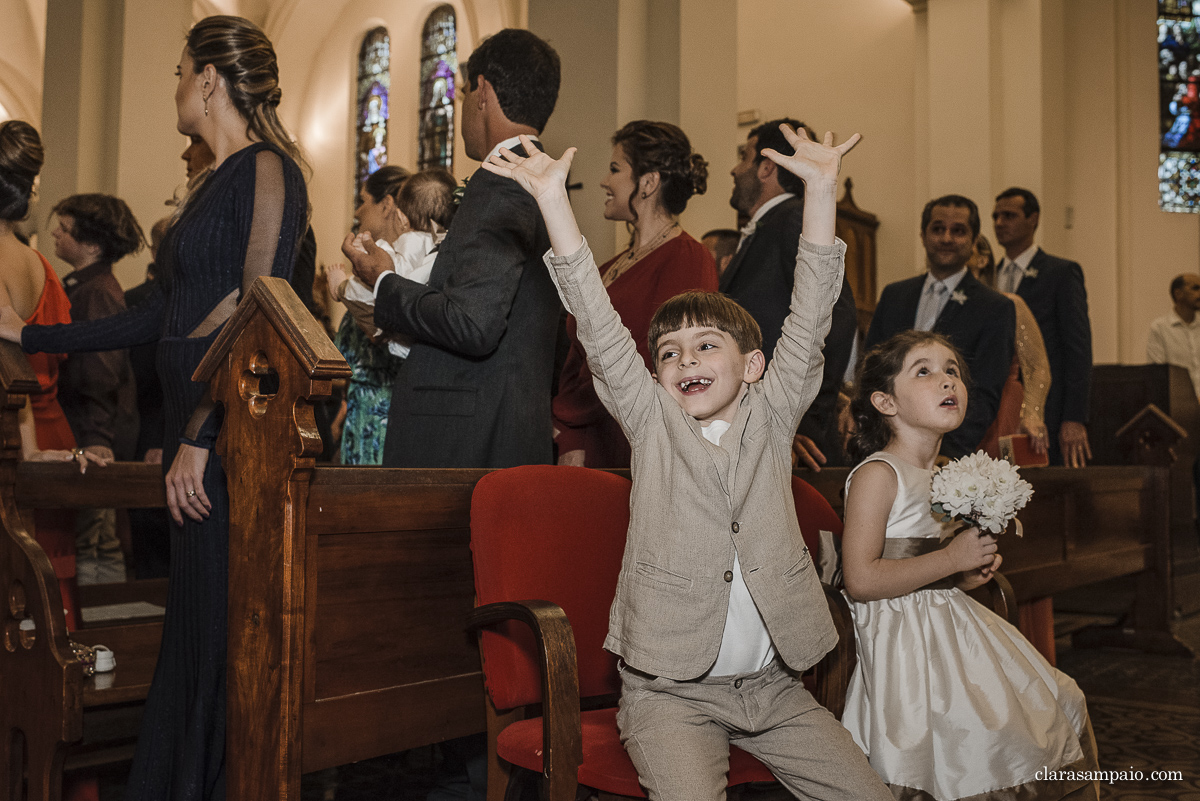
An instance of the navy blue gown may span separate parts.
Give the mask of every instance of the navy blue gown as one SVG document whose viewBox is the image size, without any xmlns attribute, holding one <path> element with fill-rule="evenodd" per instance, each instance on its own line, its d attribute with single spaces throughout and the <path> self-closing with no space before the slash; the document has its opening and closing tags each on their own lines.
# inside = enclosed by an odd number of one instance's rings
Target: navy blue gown
<svg viewBox="0 0 1200 801">
<path fill-rule="evenodd" d="M 25 327 L 21 342 L 26 351 L 64 352 L 115 349 L 157 342 L 157 367 L 163 387 L 165 417 L 164 472 L 169 469 L 181 441 L 213 450 L 220 423 L 220 409 L 205 412 L 206 385 L 191 381 L 192 374 L 216 336 L 227 315 L 221 303 L 231 294 L 246 289 L 260 274 L 291 278 L 297 245 L 306 228 L 307 198 L 303 176 L 294 161 L 269 144 L 257 143 L 230 156 L 194 192 L 176 223 L 169 229 L 157 254 L 162 278 L 144 303 L 110 318 L 67 325 Z M 221 459 L 214 451 L 208 461 L 202 486 L 212 504 L 210 516 L 198 524 L 185 516 L 183 527 L 171 525 L 171 556 L 168 597 L 162 642 L 125 797 L 131 801 L 220 801 L 225 798 L 226 656 L 229 502 Z"/>
</svg>

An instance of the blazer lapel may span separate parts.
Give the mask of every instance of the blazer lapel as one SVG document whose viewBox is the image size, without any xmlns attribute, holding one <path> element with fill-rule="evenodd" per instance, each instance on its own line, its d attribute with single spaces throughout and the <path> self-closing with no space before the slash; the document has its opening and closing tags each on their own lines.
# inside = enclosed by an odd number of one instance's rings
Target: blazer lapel
<svg viewBox="0 0 1200 801">
<path fill-rule="evenodd" d="M 757 231 L 749 236 L 743 241 L 721 277 L 719 284 L 720 291 L 725 292 L 728 288 L 739 269 L 752 245 Z"/>
<path fill-rule="evenodd" d="M 755 231 L 745 238 L 726 270 L 722 275 L 719 284 L 720 291 L 725 292 L 745 260 L 749 252 L 754 245 L 759 229 L 769 223 L 775 216 L 784 212 L 785 208 L 790 201 L 785 200 L 771 209 L 762 216 L 756 225 Z"/>
<path fill-rule="evenodd" d="M 953 329 L 957 319 L 963 312 L 964 307 L 972 300 L 983 286 L 968 270 L 950 296 L 934 324 L 934 330 L 940 333 L 947 333 L 947 329 Z M 956 294 L 963 301 L 955 300 Z"/>
<path fill-rule="evenodd" d="M 897 298 L 897 310 L 899 326 L 894 330 L 902 331 L 914 328 L 921 294 L 924 288 L 925 276 L 924 275 L 907 280 Z"/>
<path fill-rule="evenodd" d="M 1044 251 L 1039 247 L 1034 256 L 1031 260 L 1029 266 L 1015 288 L 1014 293 L 1024 297 L 1021 290 L 1031 291 L 1033 287 L 1033 282 L 1037 280 L 1038 274 L 1042 266 L 1045 255 Z"/>
</svg>

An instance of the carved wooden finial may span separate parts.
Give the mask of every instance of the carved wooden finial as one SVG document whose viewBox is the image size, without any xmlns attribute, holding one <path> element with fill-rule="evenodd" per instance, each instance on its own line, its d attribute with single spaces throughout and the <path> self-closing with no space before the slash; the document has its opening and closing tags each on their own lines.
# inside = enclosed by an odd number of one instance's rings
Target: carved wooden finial
<svg viewBox="0 0 1200 801">
<path fill-rule="evenodd" d="M 1173 447 L 1180 441 L 1188 437 L 1187 432 L 1173 419 L 1154 404 L 1148 404 L 1116 432 L 1115 437 L 1122 447 L 1128 463 L 1169 466 L 1177 459 Z"/>
<path fill-rule="evenodd" d="M 848 176 L 844 180 L 845 193 L 842 199 L 841 203 L 856 207 L 857 207 L 852 195 L 853 185 L 852 177 Z"/>
</svg>

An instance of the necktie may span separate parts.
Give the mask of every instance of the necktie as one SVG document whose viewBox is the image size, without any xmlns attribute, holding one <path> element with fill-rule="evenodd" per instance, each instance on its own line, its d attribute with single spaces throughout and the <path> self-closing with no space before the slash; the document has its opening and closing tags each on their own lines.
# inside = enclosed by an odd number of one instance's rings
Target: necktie
<svg viewBox="0 0 1200 801">
<path fill-rule="evenodd" d="M 943 307 L 948 290 L 945 284 L 940 281 L 936 281 L 925 290 L 923 302 L 919 308 L 915 328 L 921 331 L 931 331 Z"/>
<path fill-rule="evenodd" d="M 1015 293 L 1016 289 L 1019 284 L 1023 274 L 1019 266 L 1014 261 L 1007 261 L 1004 267 L 1003 274 L 1004 281 L 1002 291 L 1011 293 Z"/>
</svg>

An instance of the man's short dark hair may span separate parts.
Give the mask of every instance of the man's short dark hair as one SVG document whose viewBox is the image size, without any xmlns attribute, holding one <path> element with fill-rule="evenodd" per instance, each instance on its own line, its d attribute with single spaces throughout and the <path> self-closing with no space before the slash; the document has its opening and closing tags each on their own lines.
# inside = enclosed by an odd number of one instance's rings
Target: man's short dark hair
<svg viewBox="0 0 1200 801">
<path fill-rule="evenodd" d="M 1175 300 L 1175 294 L 1184 287 L 1186 282 L 1185 275 L 1181 274 L 1173 279 L 1170 285 L 1170 294 L 1173 301 Z"/>
<path fill-rule="evenodd" d="M 657 370 L 659 341 L 665 336 L 686 327 L 713 327 L 730 335 L 743 355 L 762 348 L 762 336 L 760 326 L 749 313 L 733 299 L 721 293 L 694 290 L 679 294 L 665 301 L 655 312 L 649 326 L 648 343 L 653 364 Z"/>
<path fill-rule="evenodd" d="M 527 30 L 508 28 L 484 39 L 472 53 L 466 64 L 466 76 L 473 92 L 477 89 L 479 76 L 486 77 L 494 90 L 502 111 L 510 122 L 532 127 L 540 133 L 544 128 L 555 106 L 559 90 L 561 69 L 559 56 L 548 43 Z"/>
<path fill-rule="evenodd" d="M 145 243 L 144 234 L 133 213 L 123 200 L 109 195 L 94 193 L 73 195 L 61 200 L 52 210 L 52 214 L 72 217 L 73 223 L 70 235 L 80 243 L 100 246 L 100 258 L 107 262 L 115 262 L 127 255 L 138 252 Z"/>
<path fill-rule="evenodd" d="M 780 118 L 758 125 L 750 131 L 746 138 L 756 138 L 755 165 L 763 159 L 762 152 L 763 148 L 771 148 L 784 154 L 792 153 L 793 149 L 780 130 L 780 125 L 786 124 L 795 130 L 804 129 L 810 138 L 816 140 L 816 134 L 807 124 L 793 118 Z M 788 170 L 781 169 L 777 171 L 779 184 L 784 191 L 802 196 L 804 190 L 804 182 Z"/>
<path fill-rule="evenodd" d="M 1035 213 L 1040 212 L 1040 207 L 1037 197 L 1030 191 L 1026 189 L 1017 187 L 1010 187 L 999 194 L 996 198 L 997 202 L 1002 199 L 1018 197 L 1023 200 L 1023 211 L 1026 218 Z"/>
<path fill-rule="evenodd" d="M 957 208 L 967 208 L 969 212 L 969 224 L 973 238 L 978 237 L 980 230 L 980 217 L 978 209 L 975 203 L 967 197 L 955 194 L 950 194 L 929 201 L 923 209 L 921 220 L 921 233 L 924 234 L 931 220 L 932 210 L 939 206 Z"/>
<path fill-rule="evenodd" d="M 732 229 L 713 229 L 703 235 L 702 241 L 712 237 L 716 239 L 714 250 L 718 265 L 722 259 L 735 254 L 739 245 L 741 236 L 739 231 Z"/>
</svg>

